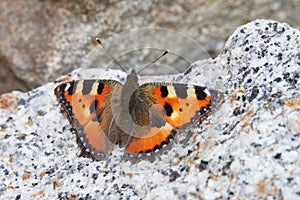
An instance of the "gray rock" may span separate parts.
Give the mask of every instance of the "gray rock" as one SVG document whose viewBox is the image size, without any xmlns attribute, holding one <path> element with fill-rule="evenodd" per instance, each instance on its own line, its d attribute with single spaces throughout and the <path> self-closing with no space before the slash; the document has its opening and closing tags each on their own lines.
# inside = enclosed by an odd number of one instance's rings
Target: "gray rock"
<svg viewBox="0 0 300 200">
<path fill-rule="evenodd" d="M 169 151 L 157 157 L 153 163 L 146 161 L 135 163 L 119 161 L 119 149 L 114 149 L 114 155 L 105 161 L 95 162 L 88 158 L 78 157 L 80 150 L 76 143 L 76 139 L 66 118 L 62 114 L 53 94 L 55 83 L 49 83 L 27 93 L 15 92 L 1 96 L 0 127 L 0 176 L 2 180 L 0 187 L 0 199 L 20 198 L 25 199 L 39 198 L 44 199 L 71 198 L 110 199 L 128 198 L 133 199 L 190 199 L 194 198 L 213 199 L 256 199 L 260 198 L 287 199 L 300 199 L 300 166 L 299 162 L 300 132 L 300 101 L 299 82 L 300 48 L 299 44 L 300 32 L 287 24 L 269 20 L 256 20 L 238 28 L 229 38 L 221 54 L 214 59 L 209 59 L 196 62 L 183 74 L 151 78 L 147 76 L 145 81 L 162 80 L 168 81 L 177 80 L 203 84 L 210 88 L 223 92 L 224 100 L 208 118 L 188 132 L 188 138 L 184 134 L 178 139 L 187 138 L 184 143 L 175 142 Z M 102 78 L 113 78 L 124 82 L 125 74 L 121 71 L 98 69 L 78 69 L 63 79 Z"/>
</svg>

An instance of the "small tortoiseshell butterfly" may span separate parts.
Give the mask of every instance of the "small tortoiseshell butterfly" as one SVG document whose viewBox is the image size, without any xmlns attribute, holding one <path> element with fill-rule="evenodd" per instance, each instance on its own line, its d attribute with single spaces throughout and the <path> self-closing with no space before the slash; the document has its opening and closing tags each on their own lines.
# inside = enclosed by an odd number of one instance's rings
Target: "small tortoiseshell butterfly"
<svg viewBox="0 0 300 200">
<path fill-rule="evenodd" d="M 126 155 L 130 157 L 148 157 L 160 152 L 167 147 L 177 133 L 184 132 L 209 114 L 211 110 L 211 95 L 208 89 L 202 86 L 177 83 L 147 83 L 139 86 L 137 72 L 133 69 L 127 78 L 124 84 L 114 80 L 81 80 L 66 82 L 59 85 L 55 88 L 55 94 L 68 119 L 75 130 L 77 135 L 77 141 L 81 148 L 81 155 L 91 157 L 96 160 L 101 160 L 108 156 L 112 150 L 114 145 L 119 145 L 125 147 Z"/>
</svg>

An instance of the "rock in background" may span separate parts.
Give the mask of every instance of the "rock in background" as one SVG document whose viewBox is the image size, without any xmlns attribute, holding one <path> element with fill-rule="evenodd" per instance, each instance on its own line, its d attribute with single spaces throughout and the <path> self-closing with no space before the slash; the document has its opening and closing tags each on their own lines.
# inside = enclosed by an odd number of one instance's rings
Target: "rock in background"
<svg viewBox="0 0 300 200">
<path fill-rule="evenodd" d="M 296 1 L 271 0 L 261 1 L 234 0 L 230 1 L 217 0 L 185 1 L 181 0 L 173 1 L 87 1 L 39 1 L 35 0 L 29 1 L 14 0 L 16 1 L 2 0 L 0 4 L 0 18 L 1 22 L 0 33 L 0 76 L 1 80 L 0 93 L 8 92 L 15 89 L 25 91 L 34 88 L 47 82 L 57 79 L 60 75 L 64 75 L 81 66 L 82 59 L 96 46 L 95 37 L 107 38 L 115 34 L 135 28 L 148 27 L 162 27 L 181 32 L 198 41 L 213 58 L 223 47 L 226 40 L 236 27 L 258 18 L 267 18 L 287 22 L 295 27 L 300 27 L 300 23 L 298 15 L 300 11 L 300 3 Z M 187 53 L 196 53 L 191 48 Z M 196 60 L 202 59 L 199 55 L 195 56 Z"/>
</svg>

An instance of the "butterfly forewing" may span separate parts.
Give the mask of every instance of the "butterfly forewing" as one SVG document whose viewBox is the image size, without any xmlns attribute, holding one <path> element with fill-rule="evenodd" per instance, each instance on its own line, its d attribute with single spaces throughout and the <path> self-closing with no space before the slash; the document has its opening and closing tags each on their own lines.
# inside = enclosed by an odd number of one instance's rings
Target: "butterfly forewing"
<svg viewBox="0 0 300 200">
<path fill-rule="evenodd" d="M 82 80 L 80 81 L 75 81 L 64 83 L 56 87 L 55 94 L 59 102 L 76 132 L 78 139 L 78 141 L 85 151 L 90 152 L 95 159 L 104 157 L 109 153 L 112 148 L 111 140 L 109 138 L 110 129 L 114 131 L 110 134 L 115 138 L 115 131 L 119 130 L 113 126 L 112 122 L 113 118 L 111 110 L 111 97 L 114 89 L 118 89 L 121 85 L 119 82 L 111 80 Z"/>
</svg>

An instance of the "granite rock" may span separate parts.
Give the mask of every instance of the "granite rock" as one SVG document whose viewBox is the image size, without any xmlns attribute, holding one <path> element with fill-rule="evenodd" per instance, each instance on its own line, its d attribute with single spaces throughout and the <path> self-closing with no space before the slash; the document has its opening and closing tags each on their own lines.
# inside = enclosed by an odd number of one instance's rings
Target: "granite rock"
<svg viewBox="0 0 300 200">
<path fill-rule="evenodd" d="M 143 161 L 137 163 L 121 162 L 118 156 L 118 149 L 114 149 L 115 155 L 104 161 L 95 162 L 88 158 L 78 157 L 80 150 L 76 143 L 76 139 L 66 118 L 62 114 L 53 94 L 53 89 L 58 84 L 51 82 L 26 93 L 14 92 L 1 96 L 0 101 L 0 195 L 1 199 L 150 199 L 294 199 L 300 199 L 300 153 L 300 94 L 299 90 L 300 62 L 300 32 L 287 24 L 269 20 L 256 20 L 238 28 L 229 38 L 222 52 L 214 59 L 203 60 L 193 63 L 185 73 L 171 76 L 156 77 L 155 79 L 168 81 L 176 79 L 185 82 L 204 84 L 211 89 L 217 90 L 223 93 L 224 99 L 210 116 L 191 130 L 186 136 L 182 135 L 187 141 L 173 144 L 171 149 L 153 162 Z M 113 78 L 122 81 L 125 77 L 124 73 L 115 70 L 93 69 L 91 73 L 86 69 L 77 69 L 62 79 L 75 79 L 88 77 L 99 78 Z"/>
</svg>

